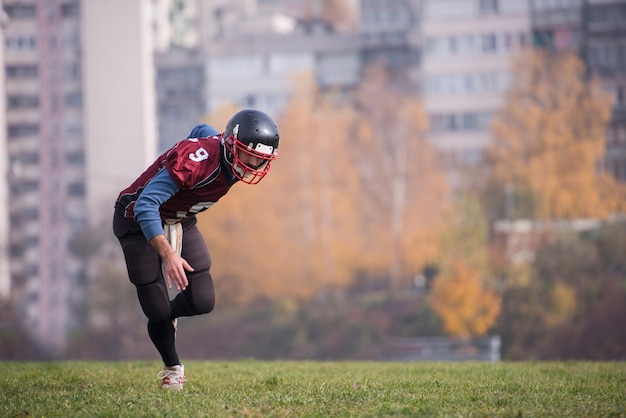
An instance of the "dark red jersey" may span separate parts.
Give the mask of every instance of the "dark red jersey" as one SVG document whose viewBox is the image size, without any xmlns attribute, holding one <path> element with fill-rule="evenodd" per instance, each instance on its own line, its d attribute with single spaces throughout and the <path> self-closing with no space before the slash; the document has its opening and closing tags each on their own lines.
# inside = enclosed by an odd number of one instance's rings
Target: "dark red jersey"
<svg viewBox="0 0 626 418">
<path fill-rule="evenodd" d="M 127 188 L 122 191 L 118 197 L 118 202 L 125 208 L 124 217 L 129 218 L 134 218 L 134 206 L 137 199 L 150 180 L 165 166 L 171 178 L 180 190 L 160 206 L 159 211 L 162 219 L 182 219 L 190 217 L 207 209 L 219 200 L 230 188 L 234 182 L 233 177 L 222 157 L 221 135 L 202 138 L 192 138 L 183 140 L 164 153 L 152 164 Z"/>
</svg>

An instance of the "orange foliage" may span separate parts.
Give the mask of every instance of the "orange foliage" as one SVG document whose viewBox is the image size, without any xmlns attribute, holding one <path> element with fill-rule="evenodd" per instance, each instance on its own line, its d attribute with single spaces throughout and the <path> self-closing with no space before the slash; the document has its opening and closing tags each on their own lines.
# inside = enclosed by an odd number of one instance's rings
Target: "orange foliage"
<svg viewBox="0 0 626 418">
<path fill-rule="evenodd" d="M 277 120 L 281 137 L 278 159 L 272 163 L 271 173 L 257 186 L 236 184 L 225 198 L 201 216 L 199 224 L 214 259 L 213 271 L 219 297 L 231 303 L 241 303 L 257 297 L 273 298 L 287 296 L 309 298 L 319 293 L 347 287 L 358 273 L 366 271 L 374 275 L 386 275 L 394 258 L 400 260 L 402 277 L 408 281 L 420 272 L 425 260 L 432 260 L 436 255 L 436 227 L 443 199 L 444 178 L 436 168 L 433 153 L 422 134 L 425 128 L 425 116 L 419 103 L 379 86 L 376 99 L 385 102 L 390 120 L 373 119 L 343 95 L 332 92 L 320 93 L 311 75 L 301 75 L 294 81 L 297 87 L 285 112 Z M 366 137 L 356 133 L 362 128 L 377 134 Z M 364 178 L 364 170 L 370 170 L 374 177 Z M 404 148 L 395 148 L 399 140 Z"/>
<path fill-rule="evenodd" d="M 474 269 L 469 267 L 461 261 L 455 261 L 449 270 L 437 277 L 433 285 L 431 300 L 431 304 L 433 308 L 443 320 L 445 330 L 451 335 L 463 338 L 484 335 L 494 323 L 500 313 L 501 299 L 497 293 L 485 287 L 479 277 L 479 273 Z"/>
<path fill-rule="evenodd" d="M 494 165 L 494 174 L 504 184 L 509 183 L 518 191 L 527 191 L 531 196 L 535 210 L 534 216 L 540 219 L 590 217 L 602 217 L 624 208 L 624 191 L 600 168 L 605 150 L 605 130 L 610 117 L 610 97 L 596 81 L 587 79 L 583 63 L 574 54 L 565 54 L 554 57 L 539 51 L 532 51 L 519 58 L 515 67 L 513 82 L 502 110 L 495 119 L 493 129 L 495 136 L 490 152 Z"/>
<path fill-rule="evenodd" d="M 353 129 L 353 161 L 361 181 L 360 208 L 363 218 L 363 253 L 367 255 L 368 269 L 383 275 L 389 275 L 393 285 L 399 285 L 402 281 L 411 280 L 424 264 L 433 260 L 438 253 L 436 233 L 448 192 L 447 181 L 437 159 L 435 150 L 426 137 L 427 119 L 421 102 L 392 83 L 383 67 L 374 66 L 367 69 L 364 79 L 355 96 L 355 107 L 360 110 Z"/>
</svg>

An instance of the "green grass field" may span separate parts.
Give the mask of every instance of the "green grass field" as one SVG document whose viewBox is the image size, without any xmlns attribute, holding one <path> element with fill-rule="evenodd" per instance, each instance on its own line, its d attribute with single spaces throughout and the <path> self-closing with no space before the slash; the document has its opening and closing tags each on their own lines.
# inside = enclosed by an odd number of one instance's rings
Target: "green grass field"
<svg viewBox="0 0 626 418">
<path fill-rule="evenodd" d="M 173 392 L 160 389 L 156 376 L 161 364 L 153 362 L 0 362 L 0 417 L 102 416 L 111 417 L 159 416 L 166 417 L 308 417 L 465 416 L 626 417 L 626 362 L 598 362 L 440 363 L 268 361 L 189 361 L 185 363 L 188 381 L 183 391 Z"/>
</svg>

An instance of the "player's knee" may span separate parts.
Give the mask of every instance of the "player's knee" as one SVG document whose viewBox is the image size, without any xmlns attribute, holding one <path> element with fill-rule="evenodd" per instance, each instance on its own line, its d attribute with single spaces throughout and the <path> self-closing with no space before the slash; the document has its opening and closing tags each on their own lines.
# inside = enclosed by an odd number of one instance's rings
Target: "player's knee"
<svg viewBox="0 0 626 418">
<path fill-rule="evenodd" d="M 148 304 L 140 302 L 141 306 L 144 313 L 147 318 L 151 321 L 160 322 L 172 319 L 171 318 L 171 309 L 169 305 L 161 304 Z"/>
<path fill-rule="evenodd" d="M 157 281 L 149 284 L 148 285 L 136 286 L 137 294 L 142 310 L 147 318 L 152 321 L 164 321 L 170 318 L 171 314 L 171 309 L 166 289 Z"/>
<path fill-rule="evenodd" d="M 198 315 L 210 313 L 214 309 L 215 303 L 215 293 L 212 278 L 208 267 L 198 269 L 188 275 L 190 281 L 192 290 L 188 295 L 190 304 L 195 315 Z"/>
<path fill-rule="evenodd" d="M 211 294 L 205 295 L 201 297 L 194 300 L 194 308 L 198 315 L 207 314 L 211 312 L 215 306 L 215 298 L 213 293 L 211 291 Z"/>
</svg>

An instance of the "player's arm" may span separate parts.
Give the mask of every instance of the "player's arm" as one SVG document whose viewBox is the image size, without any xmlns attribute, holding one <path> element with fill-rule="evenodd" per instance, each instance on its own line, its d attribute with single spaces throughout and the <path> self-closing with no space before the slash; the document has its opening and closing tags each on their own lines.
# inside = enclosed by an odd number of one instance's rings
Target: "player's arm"
<svg viewBox="0 0 626 418">
<path fill-rule="evenodd" d="M 134 207 L 135 219 L 139 224 L 145 236 L 162 260 L 165 278 L 170 288 L 174 282 L 178 290 L 184 290 L 188 284 L 185 271 L 193 271 L 192 267 L 181 257 L 177 255 L 165 236 L 159 211 L 160 206 L 180 190 L 164 167 L 148 183 L 137 200 Z"/>
<path fill-rule="evenodd" d="M 220 133 L 216 129 L 209 125 L 205 124 L 198 124 L 193 128 L 188 137 L 189 138 L 202 138 L 217 135 Z"/>
</svg>

